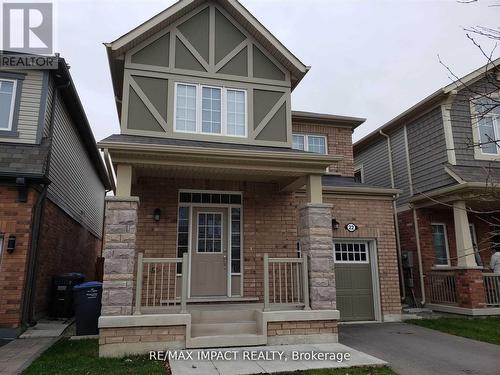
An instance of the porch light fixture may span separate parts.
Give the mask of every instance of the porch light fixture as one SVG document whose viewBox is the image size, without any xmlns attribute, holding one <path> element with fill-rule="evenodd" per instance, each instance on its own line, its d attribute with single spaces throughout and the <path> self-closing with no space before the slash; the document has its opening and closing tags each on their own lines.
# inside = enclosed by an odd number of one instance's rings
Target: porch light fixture
<svg viewBox="0 0 500 375">
<path fill-rule="evenodd" d="M 332 229 L 336 230 L 339 229 L 340 225 L 340 224 L 334 217 L 332 220 Z"/>
<path fill-rule="evenodd" d="M 161 210 L 158 208 L 157 207 L 154 211 L 153 215 L 154 221 L 158 222 L 159 220 L 160 222 Z"/>
</svg>

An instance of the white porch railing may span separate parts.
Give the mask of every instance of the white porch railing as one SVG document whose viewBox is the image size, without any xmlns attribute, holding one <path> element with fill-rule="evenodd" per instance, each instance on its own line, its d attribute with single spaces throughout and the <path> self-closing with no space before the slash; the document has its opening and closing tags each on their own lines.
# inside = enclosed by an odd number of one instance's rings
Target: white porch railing
<svg viewBox="0 0 500 375">
<path fill-rule="evenodd" d="M 307 262 L 307 258 L 269 258 L 268 254 L 264 254 L 264 310 L 270 310 L 272 305 L 273 307 L 290 305 L 297 306 L 302 306 L 306 309 L 310 309 L 309 300 L 308 267 Z"/>
<path fill-rule="evenodd" d="M 500 273 L 483 273 L 486 299 L 486 306 L 500 306 Z"/>
<path fill-rule="evenodd" d="M 143 310 L 150 309 L 180 306 L 181 313 L 186 313 L 186 309 L 188 285 L 187 275 L 188 271 L 188 255 L 184 254 L 182 258 L 144 258 L 142 253 L 138 253 L 135 298 L 135 309 L 134 314 L 142 314 Z M 181 264 L 181 274 L 178 273 L 178 265 Z"/>
<path fill-rule="evenodd" d="M 456 282 L 456 278 L 455 273 L 451 272 L 433 272 L 427 275 L 430 302 L 433 303 L 455 305 L 458 303 L 457 296 Z"/>
</svg>

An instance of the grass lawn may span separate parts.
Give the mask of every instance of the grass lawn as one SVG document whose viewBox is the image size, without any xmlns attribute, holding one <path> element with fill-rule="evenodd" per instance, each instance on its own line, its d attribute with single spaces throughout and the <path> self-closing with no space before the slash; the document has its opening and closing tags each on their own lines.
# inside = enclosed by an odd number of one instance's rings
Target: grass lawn
<svg viewBox="0 0 500 375">
<path fill-rule="evenodd" d="M 500 317 L 487 317 L 485 318 L 443 318 L 433 319 L 413 320 L 405 321 L 408 323 L 414 324 L 447 333 L 468 338 L 486 342 L 498 345 L 500 345 Z"/>
<path fill-rule="evenodd" d="M 98 342 L 96 339 L 78 340 L 71 340 L 63 339 L 54 345 L 28 367 L 22 374 L 64 375 L 69 374 L 94 375 L 109 375 L 132 374 L 145 375 L 166 374 L 165 366 L 163 368 L 163 363 L 150 361 L 144 356 L 137 356 L 120 359 L 104 359 L 98 357 Z"/>
<path fill-rule="evenodd" d="M 144 356 L 134 356 L 121 359 L 98 358 L 98 341 L 93 339 L 81 340 L 74 340 L 63 339 L 49 349 L 23 372 L 23 375 L 41 374 L 46 375 L 112 375 L 131 374 L 146 375 L 167 374 L 167 370 L 161 362 L 150 361 Z M 280 375 L 391 375 L 397 374 L 387 367 L 378 367 L 376 368 L 359 368 L 315 370 L 280 373 Z"/>
</svg>

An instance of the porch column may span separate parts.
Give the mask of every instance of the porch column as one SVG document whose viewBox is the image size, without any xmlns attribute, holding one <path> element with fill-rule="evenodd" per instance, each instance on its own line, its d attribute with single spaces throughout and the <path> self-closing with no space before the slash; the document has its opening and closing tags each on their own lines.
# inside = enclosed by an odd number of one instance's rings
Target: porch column
<svg viewBox="0 0 500 375">
<path fill-rule="evenodd" d="M 129 197 L 106 197 L 105 219 L 104 230 L 104 248 L 103 255 L 105 259 L 104 265 L 103 288 L 102 304 L 101 315 L 131 315 L 133 303 L 134 273 L 136 242 L 137 216 L 139 201 L 138 197 Z"/>
<path fill-rule="evenodd" d="M 310 294 L 310 304 L 312 309 L 336 309 L 336 296 L 335 279 L 333 259 L 333 251 L 331 215 L 332 205 L 319 203 L 308 203 L 299 209 L 299 217 L 298 232 L 300 244 L 303 256 L 307 258 L 309 263 L 309 273 L 308 277 Z"/>
<path fill-rule="evenodd" d="M 306 178 L 306 191 L 307 201 L 311 203 L 323 203 L 322 196 L 322 175 L 308 175 Z"/>
<path fill-rule="evenodd" d="M 116 181 L 116 196 L 121 197 L 127 197 L 131 196 L 132 172 L 132 166 L 124 164 L 117 164 Z"/>
<path fill-rule="evenodd" d="M 458 259 L 456 264 L 460 267 L 477 267 L 473 247 L 470 231 L 465 201 L 457 201 L 453 203 L 453 208 L 455 232 L 457 253 Z"/>
</svg>

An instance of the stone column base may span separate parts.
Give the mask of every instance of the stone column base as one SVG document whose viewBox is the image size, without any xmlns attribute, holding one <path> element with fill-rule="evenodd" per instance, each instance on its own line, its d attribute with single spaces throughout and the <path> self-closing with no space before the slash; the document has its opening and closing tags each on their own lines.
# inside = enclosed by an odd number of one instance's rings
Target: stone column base
<svg viewBox="0 0 500 375">
<path fill-rule="evenodd" d="M 132 315 L 133 300 L 135 253 L 135 247 L 137 224 L 137 213 L 139 202 L 139 197 L 106 197 L 106 208 L 104 230 L 104 248 L 103 255 L 105 259 L 104 266 L 102 304 L 101 315 L 105 316 L 110 315 Z"/>
</svg>

